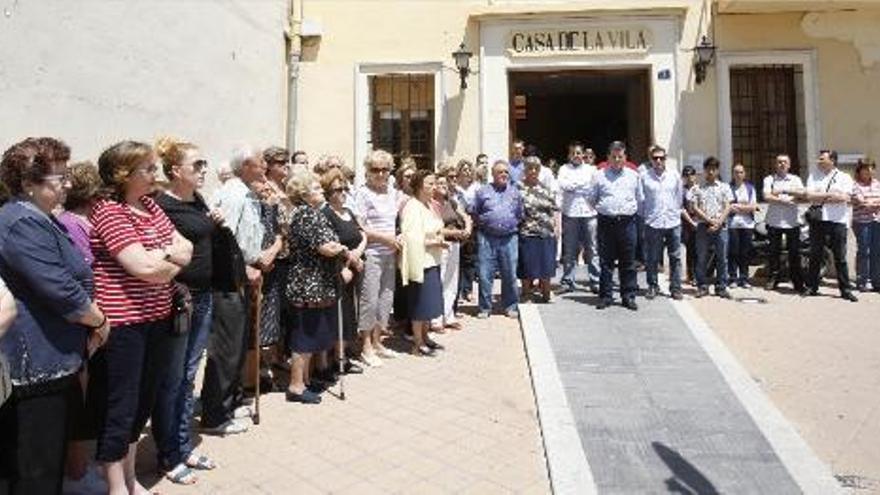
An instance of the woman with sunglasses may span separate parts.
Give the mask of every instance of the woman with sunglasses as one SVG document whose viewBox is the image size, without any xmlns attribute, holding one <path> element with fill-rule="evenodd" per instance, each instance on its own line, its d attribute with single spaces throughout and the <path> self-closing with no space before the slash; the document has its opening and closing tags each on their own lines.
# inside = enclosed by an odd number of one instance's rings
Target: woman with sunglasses
<svg viewBox="0 0 880 495">
<path fill-rule="evenodd" d="M 341 296 L 343 335 L 345 345 L 350 344 L 357 337 L 357 314 L 355 300 L 359 293 L 364 267 L 363 256 L 367 243 L 367 238 L 361 229 L 355 216 L 344 204 L 349 191 L 348 183 L 343 172 L 337 168 L 328 170 L 320 180 L 325 195 L 326 203 L 322 210 L 339 239 L 339 242 L 349 249 L 341 274 L 344 285 Z M 363 373 L 361 367 L 346 359 L 343 371 L 347 373 Z M 323 376 L 331 381 L 333 376 Z M 337 367 L 331 367 L 335 375 Z"/>
<path fill-rule="evenodd" d="M 385 150 L 374 150 L 365 158 L 366 184 L 356 191 L 354 201 L 356 208 L 355 212 L 367 237 L 364 266 L 364 278 L 359 301 L 359 330 L 361 334 L 362 346 L 361 360 L 370 367 L 382 366 L 382 358 L 393 358 L 397 354 L 382 345 L 381 336 L 387 326 L 394 298 L 396 257 L 401 247 L 395 229 L 401 193 L 389 184 L 389 178 L 393 164 L 393 156 Z"/>
<path fill-rule="evenodd" d="M 173 355 L 183 354 L 182 363 L 183 372 L 175 382 L 167 381 L 161 386 L 154 412 L 153 428 L 160 431 L 155 435 L 159 465 L 166 473 L 166 478 L 177 484 L 191 484 L 196 482 L 195 469 L 209 470 L 217 466 L 207 457 L 195 452 L 189 431 L 194 409 L 193 389 L 196 375 L 202 355 L 206 347 L 212 320 L 212 253 L 213 233 L 223 218 L 219 210 L 210 210 L 198 189 L 203 188 L 208 163 L 195 145 L 170 138 L 163 138 L 158 141 L 155 147 L 169 183 L 165 191 L 156 197 L 156 202 L 181 234 L 194 245 L 191 261 L 175 278 L 176 282 L 185 286 L 191 297 L 189 332 L 179 337 L 177 351 Z"/>
</svg>

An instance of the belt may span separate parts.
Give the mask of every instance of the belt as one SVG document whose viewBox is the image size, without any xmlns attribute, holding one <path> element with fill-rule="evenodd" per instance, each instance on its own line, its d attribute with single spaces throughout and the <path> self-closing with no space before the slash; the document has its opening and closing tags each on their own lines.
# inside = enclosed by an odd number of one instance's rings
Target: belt
<svg viewBox="0 0 880 495">
<path fill-rule="evenodd" d="M 635 216 L 634 214 L 630 215 L 614 215 L 598 214 L 599 218 L 606 221 L 617 222 L 629 221 L 633 220 Z"/>
</svg>

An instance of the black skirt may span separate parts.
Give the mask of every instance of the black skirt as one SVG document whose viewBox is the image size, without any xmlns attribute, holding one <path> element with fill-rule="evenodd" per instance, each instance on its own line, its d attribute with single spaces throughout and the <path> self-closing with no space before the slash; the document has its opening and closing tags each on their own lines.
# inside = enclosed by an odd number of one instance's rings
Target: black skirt
<svg viewBox="0 0 880 495">
<path fill-rule="evenodd" d="M 436 266 L 425 269 L 424 274 L 423 283 L 418 283 L 410 282 L 407 288 L 407 303 L 410 319 L 416 321 L 429 321 L 443 315 L 443 296 L 442 283 L 439 266 Z"/>
</svg>

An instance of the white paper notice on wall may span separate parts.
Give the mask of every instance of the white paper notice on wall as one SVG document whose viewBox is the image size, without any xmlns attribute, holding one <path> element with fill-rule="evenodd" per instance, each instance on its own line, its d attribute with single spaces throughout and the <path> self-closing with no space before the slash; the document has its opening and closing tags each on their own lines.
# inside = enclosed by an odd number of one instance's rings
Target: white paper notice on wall
<svg viewBox="0 0 880 495">
<path fill-rule="evenodd" d="M 706 157 L 704 154 L 690 154 L 687 158 L 687 164 L 695 169 L 697 173 L 702 173 L 703 169 L 703 163 Z"/>
</svg>

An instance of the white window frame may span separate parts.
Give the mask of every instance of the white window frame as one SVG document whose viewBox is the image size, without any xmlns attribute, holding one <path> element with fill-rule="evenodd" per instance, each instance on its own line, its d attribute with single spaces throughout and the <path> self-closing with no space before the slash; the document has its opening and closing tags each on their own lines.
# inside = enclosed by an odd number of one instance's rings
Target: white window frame
<svg viewBox="0 0 880 495">
<path fill-rule="evenodd" d="M 369 76 L 392 74 L 431 74 L 434 78 L 434 155 L 433 160 L 435 164 L 442 159 L 446 146 L 445 92 L 442 62 L 416 62 L 412 63 L 362 63 L 356 64 L 354 73 L 355 79 L 355 122 L 354 167 L 358 181 L 363 179 L 363 161 L 370 150 L 369 141 L 371 137 L 371 127 L 369 105 L 370 92 L 369 81 Z"/>
<path fill-rule="evenodd" d="M 745 66 L 778 65 L 795 65 L 801 67 L 803 80 L 803 97 L 805 128 L 804 144 L 808 163 L 802 164 L 801 175 L 812 173 L 817 165 L 811 161 L 817 156 L 821 140 L 821 131 L 817 79 L 815 71 L 816 63 L 816 55 L 814 50 L 777 50 L 775 51 L 745 51 L 721 52 L 717 53 L 716 72 L 718 87 L 719 151 L 723 176 L 730 177 L 733 161 L 732 113 L 730 99 L 730 68 Z"/>
</svg>

